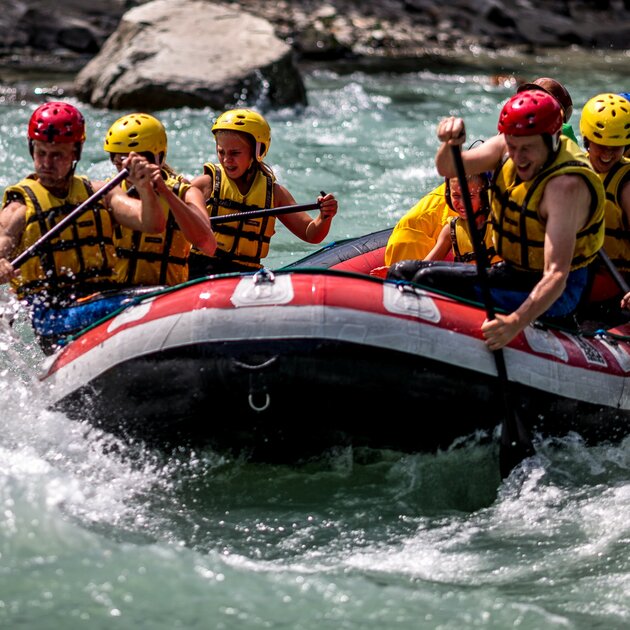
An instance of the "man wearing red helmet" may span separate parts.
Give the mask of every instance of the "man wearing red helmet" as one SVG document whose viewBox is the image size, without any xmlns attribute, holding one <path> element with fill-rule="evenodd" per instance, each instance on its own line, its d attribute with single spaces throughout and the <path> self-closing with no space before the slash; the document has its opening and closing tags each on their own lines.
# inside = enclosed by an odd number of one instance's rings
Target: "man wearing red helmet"
<svg viewBox="0 0 630 630">
<path fill-rule="evenodd" d="M 497 130 L 505 136 L 506 150 L 497 142 L 488 142 L 461 153 L 466 174 L 492 171 L 491 198 L 491 217 L 495 249 L 504 262 L 487 269 L 494 305 L 505 312 L 484 322 L 481 329 L 490 350 L 500 350 L 537 318 L 565 318 L 573 315 L 587 285 L 589 267 L 596 257 L 604 239 L 604 191 L 601 181 L 591 167 L 587 157 L 576 144 L 561 134 L 563 115 L 558 101 L 547 93 L 539 90 L 526 90 L 513 95 L 501 109 Z M 480 299 L 482 294 L 477 283 L 476 270 L 467 265 L 465 270 L 420 268 L 413 278 L 415 282 L 437 286 L 459 294 Z M 461 118 L 449 117 L 440 121 L 436 132 L 441 143 L 436 155 L 437 170 L 443 177 L 457 176 L 452 148 L 466 142 L 465 124 Z"/>
<path fill-rule="evenodd" d="M 456 214 L 448 205 L 448 201 L 445 197 L 445 183 L 442 184 L 424 196 L 410 209 L 403 215 L 394 228 L 387 243 L 385 254 L 385 267 L 376 267 L 370 274 L 384 276 L 389 267 L 400 261 L 407 259 L 423 259 L 435 245 L 442 229 Z M 573 111 L 572 98 L 564 85 L 555 79 L 547 77 L 539 77 L 528 83 L 520 84 L 517 93 L 527 89 L 538 89 L 548 93 L 556 99 L 562 108 L 563 116 L 562 133 L 578 144 L 578 142 L 569 120 Z M 506 150 L 505 139 L 501 133 L 485 141 L 496 144 Z"/>
<path fill-rule="evenodd" d="M 140 155 L 131 153 L 123 165 L 129 170 L 129 179 L 138 189 L 139 199 L 132 199 L 118 186 L 108 191 L 57 235 L 51 236 L 21 262 L 19 269 L 14 269 L 9 259 L 27 250 L 74 209 L 104 186 L 106 182 L 92 182 L 74 173 L 85 139 L 85 125 L 83 115 L 74 106 L 63 102 L 48 102 L 37 108 L 31 116 L 28 127 L 28 143 L 34 166 L 34 173 L 5 189 L 0 214 L 0 283 L 10 281 L 19 298 L 29 305 L 33 325 L 43 348 L 48 350 L 64 326 L 65 310 L 82 297 L 116 287 L 114 276 L 115 251 L 112 238 L 114 225 L 119 224 L 138 230 L 156 233 L 165 230 L 165 218 L 152 184 L 157 168 Z M 111 311 L 118 305 L 110 305 Z"/>
<path fill-rule="evenodd" d="M 562 108 L 563 116 L 562 133 L 578 144 L 578 141 L 573 130 L 572 126 L 569 122 L 573 112 L 573 104 L 572 99 L 568 91 L 564 85 L 555 79 L 547 77 L 539 77 L 528 83 L 523 83 L 517 88 L 517 92 L 521 92 L 527 90 L 541 90 L 548 93 L 556 99 Z"/>
</svg>

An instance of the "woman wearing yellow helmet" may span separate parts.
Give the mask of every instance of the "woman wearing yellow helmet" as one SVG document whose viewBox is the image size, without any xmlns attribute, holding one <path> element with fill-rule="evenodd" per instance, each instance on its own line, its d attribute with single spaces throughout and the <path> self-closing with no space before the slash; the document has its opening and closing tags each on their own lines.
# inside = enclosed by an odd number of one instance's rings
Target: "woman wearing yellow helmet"
<svg viewBox="0 0 630 630">
<path fill-rule="evenodd" d="M 188 280 L 188 257 L 193 244 L 208 255 L 213 254 L 216 248 L 216 239 L 209 223 L 202 194 L 185 179 L 166 164 L 167 138 L 165 128 L 159 120 L 145 113 L 133 113 L 120 118 L 109 128 L 104 141 L 104 148 L 110 155 L 111 162 L 120 170 L 123 159 L 132 151 L 144 156 L 153 166 L 153 183 L 166 217 L 166 231 L 160 234 L 148 234 L 117 226 L 114 240 L 117 255 L 116 272 L 118 281 L 125 286 L 152 285 L 175 285 Z M 131 197 L 135 192 L 123 181 L 123 187 Z"/>
<path fill-rule="evenodd" d="M 606 232 L 604 247 L 610 258 L 622 272 L 630 273 L 630 185 L 630 160 L 624 157 L 624 151 L 630 144 L 630 102 L 621 96 L 609 92 L 592 97 L 583 107 L 580 123 L 580 130 L 590 162 L 602 181 L 606 191 L 606 203 L 605 214 Z"/>
<path fill-rule="evenodd" d="M 603 183 L 606 193 L 604 250 L 621 274 L 630 279 L 630 184 L 630 159 L 624 157 L 624 152 L 630 145 L 630 101 L 618 94 L 604 93 L 592 97 L 583 107 L 580 122 L 580 132 L 591 164 Z M 596 311 L 602 315 L 616 310 L 621 289 L 615 283 L 602 281 L 608 275 L 606 269 L 602 266 L 598 271 L 589 306 L 589 314 Z"/>
<path fill-rule="evenodd" d="M 192 184 L 202 191 L 208 214 L 214 216 L 265 208 L 294 205 L 296 201 L 286 188 L 278 183 L 271 168 L 263 162 L 271 144 L 271 130 L 265 118 L 251 109 L 233 109 L 220 114 L 212 128 L 219 163 L 205 163 L 203 174 L 193 179 Z M 218 224 L 215 229 L 218 246 L 214 255 L 208 256 L 193 250 L 189 259 L 190 279 L 214 273 L 258 270 L 261 266 L 261 259 L 267 255 L 271 238 L 275 232 L 275 216 L 266 216 L 261 218 Z M 304 211 L 278 216 L 279 220 L 298 237 L 309 243 L 320 243 L 329 232 L 331 221 L 337 210 L 337 202 L 332 193 L 318 197 L 321 213 L 314 219 Z"/>
</svg>

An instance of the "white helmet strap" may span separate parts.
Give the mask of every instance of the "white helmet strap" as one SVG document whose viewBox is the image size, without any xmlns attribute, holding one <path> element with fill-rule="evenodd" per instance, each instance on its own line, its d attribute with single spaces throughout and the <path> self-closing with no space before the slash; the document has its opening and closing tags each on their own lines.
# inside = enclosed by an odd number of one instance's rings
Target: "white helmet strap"
<svg viewBox="0 0 630 630">
<path fill-rule="evenodd" d="M 264 148 L 264 146 L 262 142 L 256 141 L 255 153 L 256 155 L 255 156 L 257 161 L 261 161 Z"/>
<path fill-rule="evenodd" d="M 554 153 L 558 151 L 560 144 L 560 139 L 561 131 L 559 131 L 552 135 L 552 150 Z"/>
</svg>

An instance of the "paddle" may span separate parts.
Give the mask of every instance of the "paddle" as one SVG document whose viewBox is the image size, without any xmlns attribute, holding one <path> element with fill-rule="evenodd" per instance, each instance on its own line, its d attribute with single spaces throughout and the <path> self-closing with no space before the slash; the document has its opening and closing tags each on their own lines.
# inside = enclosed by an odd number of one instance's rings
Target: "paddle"
<svg viewBox="0 0 630 630">
<path fill-rule="evenodd" d="M 219 215 L 210 217 L 211 224 L 216 224 L 234 221 L 239 221 L 267 216 L 273 216 L 311 210 L 315 210 L 320 208 L 320 203 L 310 203 L 312 204 L 291 205 L 265 209 L 260 209 L 234 213 L 226 215 Z"/>
<path fill-rule="evenodd" d="M 630 292 L 630 287 L 615 265 L 602 247 L 598 252 L 598 254 L 619 287 L 626 293 Z"/>
<path fill-rule="evenodd" d="M 492 350 L 503 397 L 504 411 L 501 429 L 501 434 L 499 458 L 499 466 L 502 479 L 506 478 L 512 469 L 525 459 L 535 453 L 532 443 L 527 430 L 517 413 L 512 399 L 506 365 L 503 351 L 499 350 Z M 482 293 L 487 319 L 492 320 L 496 318 L 485 264 L 487 256 L 485 245 L 477 228 L 461 153 L 461 145 L 452 145 L 451 148 L 463 199 L 470 231 L 476 262 L 479 283 Z"/>
<path fill-rule="evenodd" d="M 16 268 L 45 242 L 61 231 L 89 207 L 107 194 L 113 188 L 128 176 L 129 172 L 124 167 L 119 173 L 110 180 L 101 188 L 78 206 L 31 245 L 17 256 L 11 263 L 14 268 Z"/>
</svg>

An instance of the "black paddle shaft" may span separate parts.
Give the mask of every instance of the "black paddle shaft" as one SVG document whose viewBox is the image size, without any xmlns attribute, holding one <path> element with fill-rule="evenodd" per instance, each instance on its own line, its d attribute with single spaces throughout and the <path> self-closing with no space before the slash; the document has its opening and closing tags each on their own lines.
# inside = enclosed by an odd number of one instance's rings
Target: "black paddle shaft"
<svg viewBox="0 0 630 630">
<path fill-rule="evenodd" d="M 611 260 L 605 250 L 603 248 L 598 251 L 599 256 L 613 278 L 621 290 L 622 289 L 625 293 L 630 292 L 630 287 L 615 265 Z"/>
<path fill-rule="evenodd" d="M 502 424 L 499 459 L 500 474 L 502 478 L 507 477 L 512 469 L 525 459 L 535 453 L 529 434 L 517 413 L 512 399 L 509 380 L 503 352 L 499 349 L 493 352 L 497 373 L 503 396 L 504 408 L 504 414 Z M 477 228 L 460 147 L 459 145 L 451 145 L 452 153 L 462 194 L 475 255 L 479 283 L 482 293 L 487 319 L 492 320 L 496 318 L 486 267 L 486 249 L 480 233 Z"/>
<path fill-rule="evenodd" d="M 320 203 L 313 203 L 309 204 L 293 205 L 259 209 L 248 211 L 238 212 L 226 215 L 218 215 L 210 217 L 210 221 L 212 225 L 229 222 L 240 221 L 268 216 L 274 216 L 284 214 L 297 213 L 297 212 L 320 209 Z"/>
<path fill-rule="evenodd" d="M 14 268 L 16 268 L 45 242 L 60 232 L 83 213 L 88 208 L 99 200 L 129 175 L 129 171 L 123 168 L 119 173 L 106 183 L 97 191 L 73 210 L 25 250 L 18 255 L 11 263 Z"/>
</svg>

